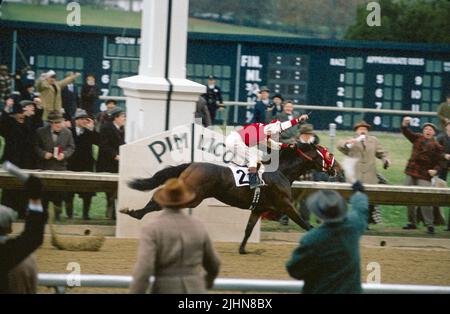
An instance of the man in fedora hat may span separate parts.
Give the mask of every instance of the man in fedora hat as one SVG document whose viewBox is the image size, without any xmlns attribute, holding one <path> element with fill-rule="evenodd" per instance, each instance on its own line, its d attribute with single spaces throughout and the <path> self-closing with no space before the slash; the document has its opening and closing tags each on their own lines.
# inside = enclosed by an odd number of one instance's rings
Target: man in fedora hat
<svg viewBox="0 0 450 314">
<path fill-rule="evenodd" d="M 411 117 L 405 117 L 401 125 L 401 130 L 403 134 L 413 145 L 411 156 L 408 161 L 405 171 L 406 176 L 405 185 L 412 186 L 416 185 L 421 186 L 431 186 L 431 181 L 432 177 L 436 176 L 444 165 L 443 152 L 443 148 L 434 138 L 438 128 L 432 123 L 424 123 L 422 129 L 422 133 L 415 133 L 408 128 L 411 121 Z M 434 219 L 433 208 L 430 206 L 422 206 L 420 209 L 424 222 L 427 227 L 427 232 L 434 235 Z M 417 229 L 417 208 L 414 206 L 408 206 L 408 224 L 402 228 L 406 230 Z"/>
<path fill-rule="evenodd" d="M 1 162 L 9 161 L 15 164 L 19 167 L 27 169 L 31 169 L 35 168 L 36 157 L 34 153 L 33 144 L 33 140 L 36 130 L 40 124 L 39 119 L 35 119 L 35 109 L 32 101 L 24 100 L 18 102 L 19 98 L 9 97 L 7 100 L 0 117 L 0 135 L 3 136 L 5 143 Z M 16 189 L 3 189 L 1 199 L 3 204 L 17 211 L 21 220 L 25 217 L 27 202 L 26 197 Z"/>
<path fill-rule="evenodd" d="M 75 147 L 74 140 L 71 131 L 64 126 L 64 119 L 62 114 L 58 111 L 50 111 L 48 114 L 48 125 L 38 129 L 36 133 L 34 147 L 38 160 L 38 168 L 44 170 L 53 170 L 62 171 L 67 170 L 67 160 L 73 155 Z M 45 192 L 43 199 L 43 203 L 46 208 L 50 200 L 55 205 L 55 218 L 59 221 L 60 216 L 62 201 L 64 198 L 64 193 L 60 192 Z M 72 218 L 71 213 L 67 212 L 68 218 Z"/>
<path fill-rule="evenodd" d="M 133 272 L 133 278 L 130 288 L 130 293 L 145 293 L 149 285 L 149 277 L 154 276 L 155 280 L 151 288 L 152 293 L 166 294 L 173 293 L 179 294 L 194 293 L 206 293 L 206 290 L 212 288 L 215 279 L 219 273 L 220 261 L 206 230 L 202 223 L 196 219 L 183 213 L 182 209 L 187 207 L 194 200 L 196 196 L 181 179 L 176 178 L 167 180 L 164 186 L 154 193 L 153 199 L 159 203 L 163 209 L 158 216 L 144 222 L 141 234 L 137 260 Z M 200 273 L 200 267 L 205 270 L 206 274 Z"/>
<path fill-rule="evenodd" d="M 372 126 L 363 120 L 354 125 L 355 136 L 349 139 L 338 141 L 337 146 L 338 150 L 350 157 L 358 159 L 355 170 L 357 179 L 366 184 L 378 184 L 377 169 L 377 164 L 376 159 L 382 160 L 384 170 L 388 168 L 390 164 L 387 153 L 381 145 L 378 139 L 374 136 L 369 135 L 369 130 Z M 369 223 L 381 223 L 381 215 L 378 206 L 374 205 L 369 205 Z"/>
<path fill-rule="evenodd" d="M 111 120 L 103 124 L 99 133 L 99 150 L 97 162 L 97 172 L 106 172 L 117 173 L 119 172 L 120 150 L 120 146 L 125 144 L 125 133 L 124 128 L 126 121 L 126 113 L 119 107 L 115 107 L 110 112 Z M 117 191 L 115 192 L 110 192 L 106 193 L 107 197 L 106 217 L 115 219 L 115 201 L 117 197 Z"/>
<path fill-rule="evenodd" d="M 253 118 L 252 123 L 266 123 L 271 120 L 270 117 L 272 116 L 271 113 L 273 108 L 271 107 L 270 106 L 270 90 L 267 86 L 263 86 L 260 90 L 259 98 L 255 103 L 253 113 Z"/>
<path fill-rule="evenodd" d="M 74 124 L 71 129 L 72 135 L 74 139 L 75 149 L 73 155 L 68 160 L 68 170 L 78 172 L 83 171 L 94 172 L 95 161 L 93 155 L 93 145 L 99 145 L 99 135 L 95 128 L 93 120 L 84 109 L 78 108 L 75 113 L 74 118 Z M 89 220 L 89 213 L 92 197 L 96 194 L 93 192 L 80 192 L 78 193 L 83 202 L 83 220 Z M 67 197 L 65 201 L 66 206 L 66 210 L 71 216 L 73 212 L 73 201 L 75 193 L 71 192 L 67 193 Z"/>
<path fill-rule="evenodd" d="M 281 94 L 279 93 L 275 93 L 271 98 L 271 102 L 267 108 L 266 119 L 267 122 L 269 122 L 274 119 L 275 119 L 277 115 L 283 113 L 284 104 L 284 100 Z"/>
<path fill-rule="evenodd" d="M 357 181 L 351 186 L 355 192 L 350 199 L 352 211 L 348 214 L 346 200 L 337 192 L 332 190 L 322 190 L 309 196 L 306 201 L 306 207 L 319 218 L 323 221 L 322 225 L 309 231 L 301 240 L 299 246 L 294 251 L 291 258 L 286 265 L 288 273 L 294 278 L 304 280 L 303 293 L 362 293 L 361 283 L 359 241 L 367 227 L 368 213 L 368 198 L 361 183 Z"/>
</svg>

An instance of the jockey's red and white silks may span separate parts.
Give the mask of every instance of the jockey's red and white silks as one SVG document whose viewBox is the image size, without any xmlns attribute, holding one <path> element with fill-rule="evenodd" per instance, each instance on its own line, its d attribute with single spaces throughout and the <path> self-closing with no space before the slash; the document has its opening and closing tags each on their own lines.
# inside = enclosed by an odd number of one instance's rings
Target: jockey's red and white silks
<svg viewBox="0 0 450 314">
<path fill-rule="evenodd" d="M 237 131 L 246 145 L 250 147 L 266 141 L 271 135 L 278 134 L 298 124 L 298 119 L 293 119 L 289 121 L 281 122 L 278 120 L 273 120 L 268 124 L 258 123 L 254 123 L 244 126 L 241 130 Z"/>
</svg>

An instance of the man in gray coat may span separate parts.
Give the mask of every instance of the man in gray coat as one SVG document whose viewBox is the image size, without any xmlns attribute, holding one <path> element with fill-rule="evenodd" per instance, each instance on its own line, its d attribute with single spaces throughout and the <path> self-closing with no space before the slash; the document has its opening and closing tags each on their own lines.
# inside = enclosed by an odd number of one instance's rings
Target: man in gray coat
<svg viewBox="0 0 450 314">
<path fill-rule="evenodd" d="M 36 135 L 34 146 L 35 152 L 38 158 L 38 168 L 44 170 L 53 170 L 62 171 L 67 170 L 67 160 L 74 152 L 75 147 L 72 132 L 64 127 L 64 120 L 62 114 L 58 111 L 51 111 L 48 115 L 48 125 L 38 129 Z M 55 217 L 58 221 L 61 210 L 61 206 L 64 196 L 62 192 L 47 192 L 44 194 L 43 201 L 44 207 L 47 207 L 49 201 L 52 201 L 55 206 Z M 68 218 L 72 218 L 69 214 Z"/>
<path fill-rule="evenodd" d="M 206 230 L 201 222 L 183 213 L 181 209 L 186 207 L 195 197 L 195 193 L 189 190 L 181 179 L 169 179 L 162 188 L 155 192 L 153 197 L 163 208 L 160 215 L 144 222 L 138 252 L 137 261 L 133 273 L 133 279 L 130 288 L 130 293 L 145 293 L 149 285 L 150 276 L 154 276 L 155 280 L 151 288 L 151 293 L 164 294 L 191 294 L 206 293 L 206 290 L 212 288 L 214 281 L 218 274 L 220 265 L 220 261 Z M 199 272 L 202 266 L 206 274 Z"/>
<path fill-rule="evenodd" d="M 388 168 L 390 164 L 387 154 L 375 136 L 369 136 L 369 130 L 372 126 L 364 121 L 354 124 L 355 137 L 346 140 L 342 140 L 337 143 L 337 148 L 344 154 L 350 157 L 358 159 L 355 170 L 357 179 L 358 180 L 365 184 L 378 184 L 377 170 L 376 165 L 376 159 L 381 159 L 383 164 L 384 170 Z M 370 205 L 369 208 L 369 223 L 381 223 L 381 215 L 378 206 Z"/>
</svg>

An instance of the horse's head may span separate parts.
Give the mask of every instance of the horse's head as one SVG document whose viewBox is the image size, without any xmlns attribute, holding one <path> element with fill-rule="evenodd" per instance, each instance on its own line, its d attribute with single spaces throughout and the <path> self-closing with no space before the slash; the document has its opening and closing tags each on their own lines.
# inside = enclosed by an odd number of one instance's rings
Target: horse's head
<svg viewBox="0 0 450 314">
<path fill-rule="evenodd" d="M 290 150 L 291 158 L 295 158 L 301 162 L 303 171 L 315 170 L 321 172 L 326 172 L 331 176 L 335 176 L 339 170 L 339 165 L 336 161 L 333 154 L 330 153 L 327 148 L 320 145 L 308 143 L 297 142 L 289 146 L 286 150 Z"/>
</svg>

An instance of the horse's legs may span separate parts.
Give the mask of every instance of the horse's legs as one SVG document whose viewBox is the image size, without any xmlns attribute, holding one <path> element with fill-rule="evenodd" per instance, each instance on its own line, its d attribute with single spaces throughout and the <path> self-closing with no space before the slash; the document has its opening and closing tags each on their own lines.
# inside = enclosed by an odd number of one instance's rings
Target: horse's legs
<svg viewBox="0 0 450 314">
<path fill-rule="evenodd" d="M 246 254 L 245 246 L 254 228 L 254 227 L 259 219 L 261 213 L 256 211 L 252 211 L 249 218 L 245 231 L 245 233 L 244 238 L 239 248 L 239 253 L 242 254 Z"/>
<path fill-rule="evenodd" d="M 149 212 L 158 211 L 162 209 L 160 205 L 152 199 L 141 209 L 138 209 L 134 210 L 127 208 L 120 209 L 119 211 L 124 214 L 128 214 L 129 216 L 134 218 L 140 220 Z"/>
<path fill-rule="evenodd" d="M 289 218 L 291 219 L 298 225 L 302 228 L 306 230 L 312 229 L 311 228 L 310 224 L 304 221 L 299 215 L 296 211 L 292 203 L 290 201 L 281 208 L 283 208 L 283 212 L 288 215 Z"/>
</svg>

